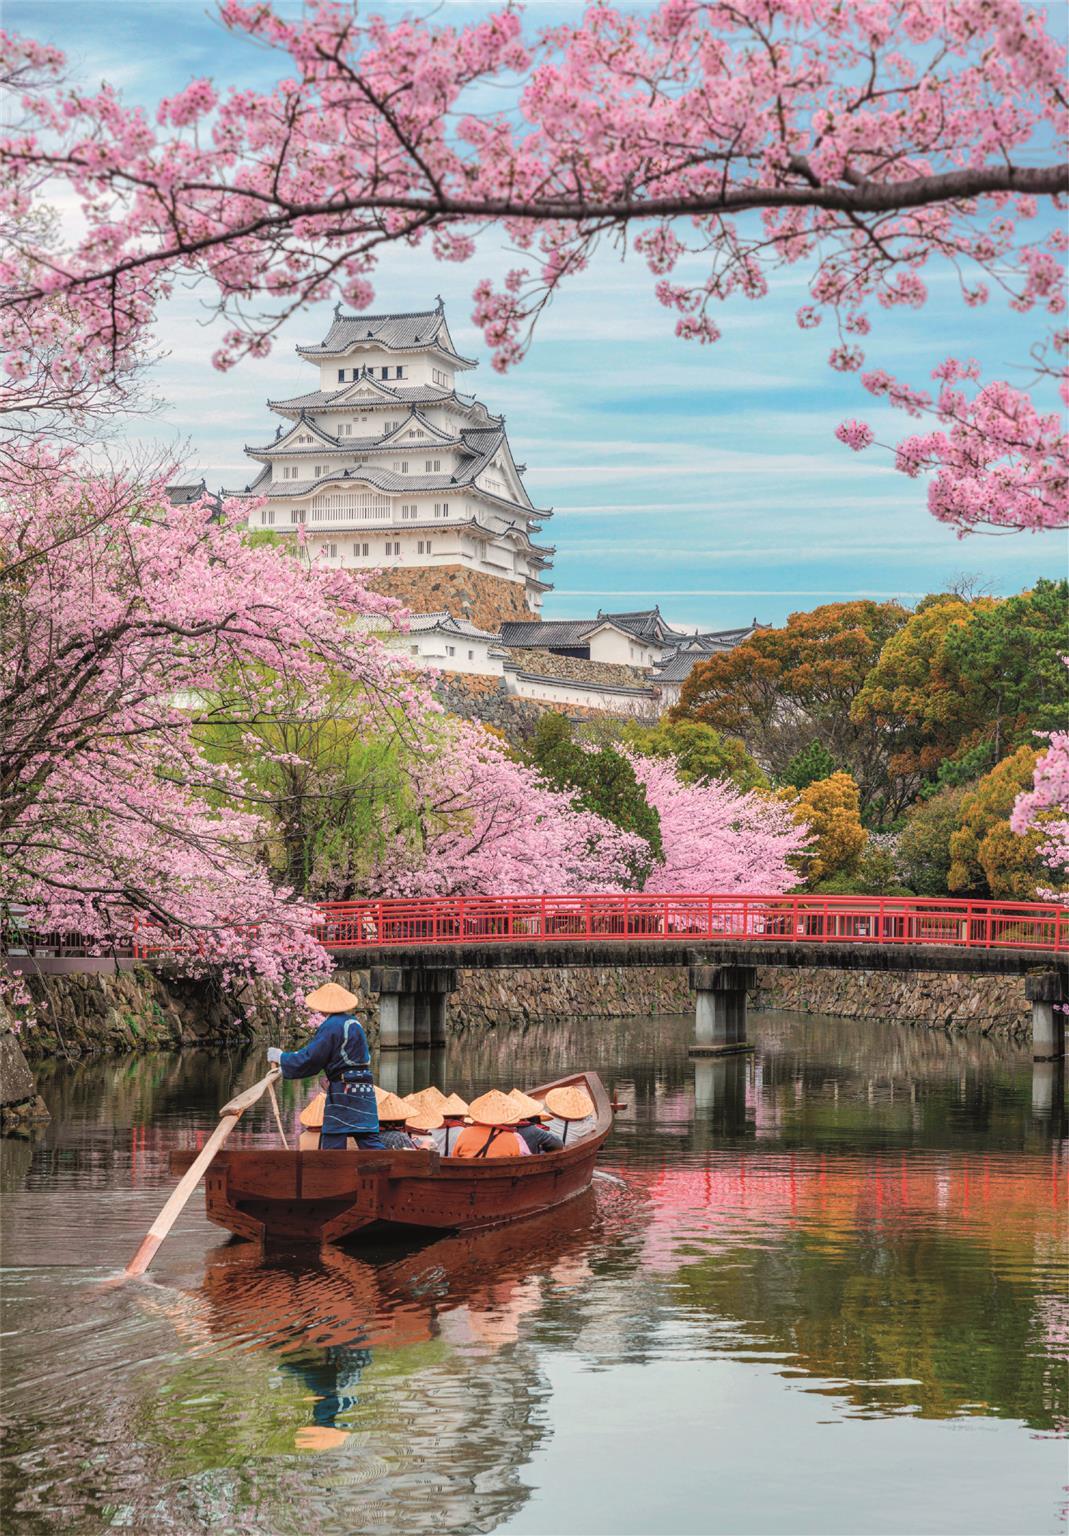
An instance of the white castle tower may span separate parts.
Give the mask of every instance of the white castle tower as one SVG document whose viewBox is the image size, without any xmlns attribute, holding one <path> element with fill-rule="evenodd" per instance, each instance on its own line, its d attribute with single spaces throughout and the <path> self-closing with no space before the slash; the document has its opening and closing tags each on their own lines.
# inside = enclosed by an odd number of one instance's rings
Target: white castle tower
<svg viewBox="0 0 1069 1536">
<path fill-rule="evenodd" d="M 479 399 L 456 390 L 457 376 L 477 365 L 456 353 L 440 299 L 432 311 L 348 316 L 336 308 L 334 321 L 321 344 L 297 347 L 298 354 L 318 369 L 318 387 L 307 394 L 267 403 L 282 420 L 273 442 L 244 450 L 264 466 L 248 490 L 267 504 L 250 516 L 250 527 L 295 535 L 303 525 L 310 557 L 318 564 L 380 570 L 379 589 L 399 596 L 414 610 L 450 609 L 458 619 L 493 610 L 501 618 L 538 614 L 554 549 L 532 542 L 550 511 L 533 506 L 511 452 L 502 417 L 491 414 Z"/>
</svg>

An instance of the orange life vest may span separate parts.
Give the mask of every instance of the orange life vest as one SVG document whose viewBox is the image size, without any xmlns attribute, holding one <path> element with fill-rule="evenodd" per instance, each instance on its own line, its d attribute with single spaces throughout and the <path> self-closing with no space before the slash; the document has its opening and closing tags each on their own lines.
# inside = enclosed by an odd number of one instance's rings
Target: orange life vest
<svg viewBox="0 0 1069 1536">
<path fill-rule="evenodd" d="M 513 1130 L 489 1128 L 478 1124 L 463 1129 L 452 1146 L 451 1155 L 464 1158 L 499 1158 L 523 1155 L 523 1148 L 517 1134 Z"/>
</svg>

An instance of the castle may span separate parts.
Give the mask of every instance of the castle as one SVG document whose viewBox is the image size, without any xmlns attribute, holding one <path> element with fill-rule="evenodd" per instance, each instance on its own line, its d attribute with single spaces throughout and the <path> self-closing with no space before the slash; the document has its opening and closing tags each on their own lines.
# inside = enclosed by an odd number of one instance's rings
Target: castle
<svg viewBox="0 0 1069 1536">
<path fill-rule="evenodd" d="M 461 680 L 474 693 L 503 692 L 545 707 L 653 716 L 674 702 L 694 661 L 738 644 L 754 627 L 689 634 L 667 624 L 658 609 L 598 614 L 589 620 L 541 621 L 540 611 L 555 548 L 534 542 L 552 511 L 532 504 L 500 417 L 475 396 L 456 389 L 457 376 L 477 366 L 455 350 L 440 298 L 433 310 L 374 315 L 345 315 L 339 305 L 323 342 L 296 348 L 299 356 L 318 370 L 318 388 L 268 405 L 280 420 L 273 441 L 244 449 L 262 467 L 244 491 L 264 504 L 250 513 L 249 528 L 298 537 L 316 565 L 368 570 L 374 589 L 402 600 L 414 617 L 402 642 L 413 656 Z"/>
</svg>

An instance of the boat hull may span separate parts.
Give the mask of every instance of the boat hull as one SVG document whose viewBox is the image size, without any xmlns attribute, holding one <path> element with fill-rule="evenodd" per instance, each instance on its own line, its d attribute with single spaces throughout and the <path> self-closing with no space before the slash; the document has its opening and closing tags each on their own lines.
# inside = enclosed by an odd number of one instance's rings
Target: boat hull
<svg viewBox="0 0 1069 1536">
<path fill-rule="evenodd" d="M 373 1240 L 393 1232 L 426 1233 L 474 1230 L 524 1218 L 566 1203 L 589 1187 L 597 1155 L 612 1126 L 612 1111 L 605 1089 L 595 1073 L 562 1079 L 559 1083 L 584 1085 L 595 1102 L 596 1120 L 592 1134 L 556 1153 L 480 1161 L 440 1157 L 437 1152 L 256 1150 L 223 1147 L 204 1176 L 207 1218 L 240 1237 L 261 1241 L 336 1243 L 356 1235 Z M 192 1150 L 172 1153 L 172 1172 L 185 1172 L 197 1154 Z M 559 1084 L 550 1083 L 532 1091 L 538 1095 Z"/>
</svg>

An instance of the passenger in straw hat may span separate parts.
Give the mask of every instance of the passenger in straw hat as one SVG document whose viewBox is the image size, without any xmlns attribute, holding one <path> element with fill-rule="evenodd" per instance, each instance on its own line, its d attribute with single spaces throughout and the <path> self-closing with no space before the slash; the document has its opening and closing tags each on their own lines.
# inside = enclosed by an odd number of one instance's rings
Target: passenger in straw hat
<svg viewBox="0 0 1069 1536">
<path fill-rule="evenodd" d="M 443 1127 L 443 1117 L 440 1111 L 421 1108 L 413 1108 L 405 1122 L 405 1128 L 417 1149 L 428 1150 L 437 1150 L 434 1132 Z"/>
<path fill-rule="evenodd" d="M 442 1106 L 446 1101 L 447 1096 L 433 1084 L 423 1089 L 406 1095 L 406 1102 L 418 1110 L 425 1110 L 429 1112 L 440 1111 Z"/>
<path fill-rule="evenodd" d="M 470 1159 L 516 1157 L 528 1154 L 527 1147 L 514 1128 L 522 1117 L 520 1109 L 506 1094 L 497 1090 L 492 1090 L 473 1100 L 469 1107 L 469 1114 L 472 1124 L 462 1129 L 453 1146 L 451 1156 Z"/>
<path fill-rule="evenodd" d="M 374 1091 L 377 1103 L 383 1145 L 390 1150 L 417 1150 L 417 1143 L 408 1133 L 405 1127 L 405 1122 L 411 1112 L 411 1108 L 407 1100 L 376 1086 Z"/>
<path fill-rule="evenodd" d="M 562 1139 L 548 1130 L 542 1122 L 553 1118 L 542 1103 L 514 1087 L 508 1096 L 522 1109 L 523 1117 L 517 1126 L 517 1132 L 532 1154 L 539 1154 L 563 1150 L 564 1143 Z"/>
<path fill-rule="evenodd" d="M 433 1133 L 438 1152 L 446 1156 L 450 1155 L 459 1131 L 464 1127 L 469 1111 L 469 1106 L 457 1093 L 451 1093 L 438 1107 L 443 1119 L 442 1127 Z"/>
<path fill-rule="evenodd" d="M 586 1089 L 574 1084 L 549 1089 L 545 1097 L 545 1107 L 553 1116 L 549 1129 L 565 1143 L 573 1143 L 592 1133 L 595 1123 L 595 1106 Z"/>
<path fill-rule="evenodd" d="M 370 1068 L 370 1054 L 364 1030 L 353 1012 L 358 1006 L 357 996 L 331 981 L 305 996 L 305 1004 L 314 1014 L 325 1015 L 311 1040 L 298 1051 L 287 1052 L 273 1046 L 267 1050 L 268 1061 L 279 1066 L 285 1079 L 308 1078 L 324 1072 L 328 1082 L 319 1146 L 324 1149 L 345 1150 L 348 1138 L 353 1136 L 358 1148 L 383 1148 Z"/>
</svg>

